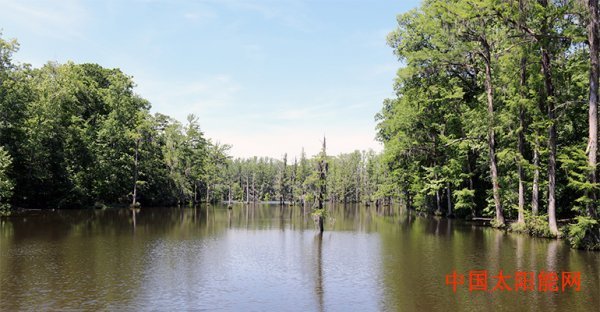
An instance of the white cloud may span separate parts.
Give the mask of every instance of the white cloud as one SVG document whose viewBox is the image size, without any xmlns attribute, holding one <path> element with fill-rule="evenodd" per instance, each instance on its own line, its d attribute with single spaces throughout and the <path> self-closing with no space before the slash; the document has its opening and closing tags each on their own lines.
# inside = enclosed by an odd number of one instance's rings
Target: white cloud
<svg viewBox="0 0 600 312">
<path fill-rule="evenodd" d="M 0 0 L 0 19 L 5 20 L 10 20 L 12 24 L 18 25 L 40 36 L 49 37 L 64 40 L 73 38 L 80 39 L 84 38 L 82 31 L 85 22 L 89 16 L 83 5 L 79 1 L 73 0 L 46 2 L 20 1 Z"/>
<path fill-rule="evenodd" d="M 223 110 L 233 103 L 240 87 L 229 75 L 222 74 L 204 77 L 191 81 L 175 82 L 164 79 L 155 79 L 137 76 L 136 81 L 138 85 L 137 91 L 152 103 L 153 111 L 157 112 L 166 113 L 179 120 L 184 121 L 187 115 L 191 113 L 201 116 L 216 110 Z"/>
</svg>

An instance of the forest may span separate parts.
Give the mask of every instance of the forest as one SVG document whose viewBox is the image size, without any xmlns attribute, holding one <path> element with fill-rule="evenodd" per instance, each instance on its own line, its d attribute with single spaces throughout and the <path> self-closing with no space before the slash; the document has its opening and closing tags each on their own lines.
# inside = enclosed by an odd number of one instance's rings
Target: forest
<svg viewBox="0 0 600 312">
<path fill-rule="evenodd" d="M 325 137 L 320 154 L 309 156 L 302 150 L 299 159 L 258 157 L 232 159 L 228 146 L 205 137 L 196 115 L 189 115 L 185 123 L 160 113 L 150 114 L 150 103 L 135 92 L 134 79 L 117 69 L 106 69 L 99 65 L 49 62 L 38 69 L 12 60 L 19 47 L 17 41 L 0 39 L 0 209 L 5 215 L 18 208 L 72 208 L 125 206 L 193 206 L 200 203 L 277 201 L 283 205 L 297 205 L 323 212 L 323 202 L 358 203 L 377 206 L 396 204 L 424 214 L 471 219 L 491 218 L 494 227 L 545 237 L 566 237 L 574 248 L 600 249 L 597 166 L 598 112 L 598 1 L 568 1 L 424 0 L 419 8 L 397 16 L 398 27 L 388 35 L 388 43 L 400 63 L 393 87 L 397 96 L 383 101 L 383 107 L 377 115 L 377 139 L 384 144 L 384 152 L 358 151 L 333 156 L 327 155 Z"/>
<path fill-rule="evenodd" d="M 398 28 L 388 35 L 388 43 L 401 63 L 394 85 L 397 97 L 385 100 L 382 111 L 378 115 L 378 137 L 386 146 L 382 157 L 407 207 L 426 207 L 434 213 L 468 217 L 493 216 L 493 226 L 502 228 L 510 224 L 510 229 L 547 237 L 568 236 L 574 246 L 598 247 L 600 232 L 598 225 L 597 141 L 598 137 L 598 1 L 515 1 L 441 1 L 425 0 L 419 8 L 397 16 Z M 572 220 L 573 224 L 560 231 L 558 226 Z"/>
<path fill-rule="evenodd" d="M 301 159 L 288 160 L 285 154 L 282 160 L 262 157 L 232 159 L 228 152 L 231 146 L 212 141 L 202 133 L 197 116 L 189 115 L 185 124 L 160 113 L 150 114 L 150 103 L 135 92 L 133 79 L 117 69 L 107 69 L 95 64 L 61 64 L 50 62 L 40 68 L 13 62 L 12 57 L 18 48 L 18 42 L 2 40 L 0 47 L 0 195 L 2 212 L 7 213 L 13 208 L 44 208 L 49 209 L 122 206 L 182 206 L 225 201 L 253 202 L 264 201 L 277 201 L 282 203 L 301 203 L 311 207 L 318 205 L 319 192 L 326 176 L 330 199 L 344 202 L 355 201 L 373 201 L 379 194 L 379 183 L 386 175 L 379 156 L 372 151 L 355 152 L 332 157 L 326 155 L 326 143 L 323 137 L 323 152 L 308 158 L 302 149 Z M 318 164 L 326 156 L 328 174 L 321 179 Z"/>
</svg>

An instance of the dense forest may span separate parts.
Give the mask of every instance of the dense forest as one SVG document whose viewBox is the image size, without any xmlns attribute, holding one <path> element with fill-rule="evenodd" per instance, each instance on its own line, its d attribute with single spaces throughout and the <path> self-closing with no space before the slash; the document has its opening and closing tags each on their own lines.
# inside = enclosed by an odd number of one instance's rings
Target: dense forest
<svg viewBox="0 0 600 312">
<path fill-rule="evenodd" d="M 397 97 L 385 100 L 381 112 L 377 114 L 377 137 L 384 145 L 384 152 L 360 151 L 332 156 L 327 155 L 325 137 L 321 152 L 309 158 L 302 150 L 299 158 L 231 158 L 228 145 L 213 142 L 202 133 L 197 116 L 189 115 L 185 123 L 159 113 L 150 114 L 150 103 L 135 92 L 133 79 L 117 69 L 107 69 L 95 64 L 48 63 L 40 68 L 14 62 L 12 56 L 18 49 L 17 41 L 0 40 L 0 210 L 7 214 L 12 208 L 67 208 L 119 206 L 179 206 L 215 202 L 246 202 L 273 201 L 310 208 L 324 215 L 323 202 L 361 203 L 378 207 L 397 203 L 419 212 L 465 218 L 493 218 L 493 226 L 548 237 L 566 236 L 575 248 L 600 248 L 598 217 L 597 141 L 598 137 L 598 1 L 494 1 L 442 1 L 426 0 L 416 9 L 398 16 L 398 28 L 388 35 L 388 43 L 401 64 L 394 85 Z"/>
<path fill-rule="evenodd" d="M 389 167 L 393 183 L 398 187 L 407 206 L 428 209 L 435 213 L 470 217 L 493 216 L 493 225 L 504 228 L 511 219 L 511 229 L 549 237 L 559 236 L 560 219 L 577 220 L 565 231 L 574 245 L 598 246 L 599 237 L 598 218 L 597 142 L 598 138 L 598 1 L 564 1 L 424 0 L 420 7 L 397 17 L 398 28 L 388 35 L 388 42 L 403 66 L 398 72 L 394 85 L 397 97 L 386 101 L 379 115 L 378 136 L 385 143 L 384 161 Z"/>
<path fill-rule="evenodd" d="M 289 160 L 286 154 L 282 160 L 263 158 L 236 159 L 231 162 L 227 176 L 222 178 L 229 183 L 223 186 L 231 187 L 231 196 L 232 200 L 249 202 L 258 201 L 278 201 L 284 203 L 306 203 L 310 206 L 318 204 L 314 201 L 318 193 L 317 189 L 320 171 L 316 169 L 316 158 L 307 158 L 303 150 L 299 159 Z M 352 153 L 341 154 L 334 157 L 326 155 L 327 163 L 327 174 L 326 178 L 327 200 L 342 203 L 365 203 L 369 204 L 380 200 L 392 198 L 393 193 L 385 193 L 381 183 L 387 178 L 387 171 L 380 160 L 381 156 L 372 151 L 356 151 Z M 220 192 L 225 200 L 229 200 L 229 189 L 225 189 Z"/>
</svg>

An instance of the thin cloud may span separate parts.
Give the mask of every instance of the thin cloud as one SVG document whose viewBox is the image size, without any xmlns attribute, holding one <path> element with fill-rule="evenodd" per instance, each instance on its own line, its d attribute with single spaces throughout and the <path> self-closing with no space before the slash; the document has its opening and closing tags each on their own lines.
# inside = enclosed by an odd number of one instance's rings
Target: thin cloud
<svg viewBox="0 0 600 312">
<path fill-rule="evenodd" d="M 34 3 L 30 1 L 18 1 L 0 0 L 0 6 L 3 8 L 0 11 L 0 18 L 3 20 L 9 20 L 13 23 L 17 24 L 40 36 L 51 37 L 56 39 L 65 40 L 74 38 L 80 40 L 85 38 L 82 32 L 85 22 L 89 16 L 88 12 L 84 8 L 79 1 L 66 1 Z"/>
<path fill-rule="evenodd" d="M 309 115 L 309 110 L 307 109 L 292 109 L 288 110 L 282 111 L 277 114 L 277 118 L 279 119 L 288 120 L 295 120 L 304 119 L 308 117 Z"/>
<path fill-rule="evenodd" d="M 311 20 L 306 13 L 307 9 L 305 5 L 304 1 L 291 0 L 283 1 L 268 1 L 236 0 L 218 0 L 212 2 L 218 5 L 224 5 L 230 9 L 246 11 L 256 13 L 269 20 L 273 20 L 287 27 L 306 32 L 313 30 L 316 22 Z"/>
<path fill-rule="evenodd" d="M 196 10 L 183 13 L 183 16 L 186 20 L 194 22 L 207 23 L 217 19 L 218 15 L 215 11 L 204 8 L 201 10 Z"/>
<path fill-rule="evenodd" d="M 231 105 L 235 100 L 237 94 L 241 88 L 239 84 L 232 79 L 229 75 L 223 74 L 219 74 L 187 82 L 169 82 L 159 79 L 148 79 L 140 78 L 136 79 L 138 86 L 138 92 L 148 99 L 152 104 L 154 111 L 163 112 L 172 112 L 174 117 L 181 121 L 185 120 L 186 115 L 192 113 L 199 115 L 213 114 L 217 110 L 221 110 Z"/>
</svg>

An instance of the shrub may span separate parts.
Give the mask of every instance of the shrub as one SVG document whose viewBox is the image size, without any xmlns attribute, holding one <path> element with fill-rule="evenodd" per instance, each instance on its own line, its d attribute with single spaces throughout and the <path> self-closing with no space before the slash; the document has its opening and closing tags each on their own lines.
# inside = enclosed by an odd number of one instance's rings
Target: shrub
<svg viewBox="0 0 600 312">
<path fill-rule="evenodd" d="M 497 220 L 495 219 L 497 218 L 495 218 L 490 221 L 491 226 L 495 228 L 502 228 L 506 227 L 506 224 L 499 224 Z"/>
<path fill-rule="evenodd" d="M 556 236 L 552 234 L 549 227 L 547 215 L 541 215 L 535 216 L 531 215 L 526 217 L 526 232 L 533 236 L 538 237 L 555 238 Z"/>
<path fill-rule="evenodd" d="M 600 250 L 600 227 L 597 220 L 589 217 L 583 216 L 578 216 L 574 219 L 578 222 L 574 223 L 567 226 L 567 239 L 572 247 L 579 249 L 596 250 Z"/>
<path fill-rule="evenodd" d="M 510 224 L 510 231 L 512 231 L 518 233 L 528 233 L 528 228 L 526 223 L 521 223 L 515 222 Z"/>
</svg>

